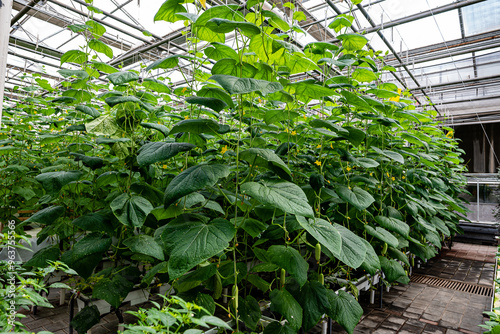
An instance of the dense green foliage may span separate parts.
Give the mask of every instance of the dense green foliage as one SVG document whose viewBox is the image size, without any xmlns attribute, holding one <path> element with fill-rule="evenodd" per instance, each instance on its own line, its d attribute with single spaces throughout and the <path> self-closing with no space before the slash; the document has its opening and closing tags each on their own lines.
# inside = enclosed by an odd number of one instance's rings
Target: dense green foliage
<svg viewBox="0 0 500 334">
<path fill-rule="evenodd" d="M 81 63 L 80 69 L 59 71 L 68 80 L 56 89 L 37 76 L 27 77 L 34 85 L 24 89 L 28 97 L 6 111 L 0 139 L 1 219 L 10 219 L 18 207 L 40 210 L 27 221 L 43 226 L 37 240 L 56 238 L 62 242 L 33 255 L 40 267 L 45 260 L 60 260 L 79 273 L 78 289 L 118 307 L 134 286 L 145 287 L 169 283 L 186 302 L 194 302 L 213 314 L 219 306 L 237 320 L 237 331 L 257 331 L 261 312 L 258 301 L 271 300 L 270 310 L 287 319 L 287 324 L 272 323 L 263 333 L 295 333 L 300 329 L 309 330 L 326 314 L 351 332 L 363 313 L 354 297 L 342 290 L 337 296 L 335 286 L 323 277 L 385 273 L 386 283 L 407 282 L 408 253 L 425 260 L 434 256 L 444 239 L 457 231 L 458 214 L 465 211 L 458 198 L 463 183 L 460 151 L 450 129 L 439 128 L 432 111 L 417 111 L 409 95 L 393 84 L 379 82 L 382 72 L 395 70 L 384 65 L 380 53 L 365 50 L 366 37 L 347 32 L 353 17 L 346 15 L 333 21 L 331 27 L 341 33 L 339 45 L 319 42 L 298 48 L 285 33 L 301 33 L 296 21 L 304 18 L 295 10 L 293 25 L 271 11 L 262 10 L 262 1 L 249 1 L 244 9 L 231 5 L 203 9 L 204 4 L 188 5 L 181 0 L 166 0 L 154 19 L 172 22 L 183 20 L 190 26 L 188 55 L 172 55 L 151 64 L 140 72 L 119 70 L 96 60 L 94 53 L 109 55 L 110 50 L 97 40 L 106 29 L 94 21 L 69 27 L 74 31 L 86 31 L 91 38 L 85 47 L 65 53 L 60 63 Z M 166 78 L 153 76 L 157 69 L 178 69 L 194 76 L 195 80 L 173 87 Z M 238 34 L 235 49 L 224 45 L 226 34 Z M 232 297 L 229 305 L 220 305 L 224 287 Z M 102 259 L 111 261 L 113 265 L 97 271 Z M 295 75 L 306 72 L 313 74 L 310 79 Z"/>
</svg>

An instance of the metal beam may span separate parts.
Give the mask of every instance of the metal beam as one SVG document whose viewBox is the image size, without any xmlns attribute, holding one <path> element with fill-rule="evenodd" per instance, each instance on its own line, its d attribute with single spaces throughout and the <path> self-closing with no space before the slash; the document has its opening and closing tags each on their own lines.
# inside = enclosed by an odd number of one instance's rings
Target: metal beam
<svg viewBox="0 0 500 334">
<path fill-rule="evenodd" d="M 40 0 L 32 0 L 31 2 L 24 6 L 22 7 L 24 8 L 20 9 L 16 16 L 13 18 L 12 19 L 10 25 L 11 27 L 17 22 L 37 4 Z M 13 8 L 17 10 L 19 9 Z"/>
<path fill-rule="evenodd" d="M 500 30 L 495 30 L 489 32 L 466 37 L 465 39 L 457 39 L 449 41 L 443 43 L 439 43 L 419 48 L 408 50 L 408 59 L 412 59 L 412 63 L 420 63 L 434 60 L 442 58 L 446 56 L 463 54 L 481 50 L 489 49 L 500 46 Z M 396 62 L 396 57 L 387 58 L 387 63 Z"/>
<path fill-rule="evenodd" d="M 491 100 L 496 99 L 500 99 L 500 95 L 490 95 L 488 96 L 483 96 L 466 99 L 461 100 L 443 101 L 440 102 L 440 105 L 444 105 L 462 103 L 469 103 L 477 101 Z M 429 106 L 432 104 L 428 104 L 426 105 L 422 105 L 425 106 Z"/>
<path fill-rule="evenodd" d="M 1 0 L 0 3 L 0 130 L 2 125 L 3 98 L 4 94 L 5 80 L 7 57 L 9 38 L 9 30 L 12 8 L 12 0 Z"/>
<path fill-rule="evenodd" d="M 500 80 L 500 75 L 495 75 L 493 76 L 481 77 L 475 78 L 465 79 L 457 81 L 453 81 L 449 82 L 430 85 L 427 87 L 430 89 L 434 92 L 434 89 L 439 88 L 441 88 L 451 86 L 456 86 L 460 85 L 462 86 L 457 88 L 470 88 L 465 86 L 465 85 L 473 83 L 477 83 L 482 84 L 496 82 Z M 410 91 L 419 90 L 416 88 L 411 88 Z"/>
<path fill-rule="evenodd" d="M 57 16 L 52 13 L 48 12 L 40 7 L 35 9 L 35 8 L 30 7 L 26 10 L 25 14 L 30 16 L 55 25 L 60 27 L 65 28 L 73 23 L 72 21 L 65 17 L 61 15 Z M 126 42 L 120 41 L 113 38 L 109 36 L 104 35 L 98 38 L 106 44 L 125 51 L 132 49 L 132 45 Z M 15 0 L 13 4 L 13 10 L 24 10 L 28 6 L 25 6 L 21 3 Z M 13 26 L 13 23 L 10 24 Z"/>
<path fill-rule="evenodd" d="M 381 25 L 375 25 L 369 28 L 363 29 L 363 33 L 367 34 L 378 31 L 391 28 L 403 24 L 416 21 L 425 18 L 429 17 L 443 13 L 453 10 L 458 9 L 478 3 L 482 2 L 487 0 L 463 0 L 432 9 L 415 14 L 395 20 L 389 22 L 385 22 Z M 329 42 L 337 42 L 339 39 L 334 39 Z"/>
<path fill-rule="evenodd" d="M 9 44 L 15 47 L 20 47 L 28 49 L 44 55 L 52 57 L 59 60 L 64 53 L 56 49 L 45 46 L 40 45 L 24 39 L 14 36 L 9 36 Z"/>
<path fill-rule="evenodd" d="M 379 36 L 400 63 L 411 78 L 415 83 L 419 90 L 421 90 L 423 94 L 427 97 L 427 98 L 432 104 L 432 101 L 425 91 L 424 88 L 421 87 L 419 83 L 415 77 L 408 68 L 403 62 L 389 42 L 385 37 L 382 32 L 378 31 L 377 32 L 376 32 Z M 374 22 L 370 16 L 361 4 L 358 4 L 357 6 L 362 14 L 363 14 L 373 28 L 376 26 Z M 433 104 L 433 108 L 440 114 L 440 112 Z"/>
</svg>

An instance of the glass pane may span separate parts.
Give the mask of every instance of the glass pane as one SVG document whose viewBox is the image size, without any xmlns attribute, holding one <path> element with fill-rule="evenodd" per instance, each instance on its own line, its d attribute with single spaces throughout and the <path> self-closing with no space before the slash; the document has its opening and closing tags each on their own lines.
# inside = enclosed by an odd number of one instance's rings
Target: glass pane
<svg viewBox="0 0 500 334">
<path fill-rule="evenodd" d="M 500 28 L 500 0 L 489 0 L 462 8 L 464 24 L 465 35 L 468 36 L 495 30 Z"/>
</svg>

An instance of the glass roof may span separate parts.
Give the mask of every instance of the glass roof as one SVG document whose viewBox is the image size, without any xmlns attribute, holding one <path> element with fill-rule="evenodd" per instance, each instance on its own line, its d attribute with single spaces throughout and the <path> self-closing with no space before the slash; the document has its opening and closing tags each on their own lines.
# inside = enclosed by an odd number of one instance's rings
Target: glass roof
<svg viewBox="0 0 500 334">
<path fill-rule="evenodd" d="M 422 106 L 432 104 L 442 117 L 448 117 L 447 122 L 458 124 L 461 120 L 480 119 L 482 115 L 500 115 L 500 19 L 500 0 L 411 0 L 364 0 L 358 7 L 346 0 L 305 0 L 295 1 L 297 9 L 305 12 L 308 19 L 299 23 L 305 33 L 290 33 L 291 40 L 302 47 L 311 42 L 320 41 L 336 42 L 337 33 L 328 27 L 339 12 L 355 16 L 353 30 L 366 33 L 370 47 L 388 53 L 384 60 L 386 64 L 396 67 L 396 73 L 384 75 L 382 79 L 410 90 Z M 84 44 L 84 36 L 67 29 L 70 24 L 83 24 L 89 20 L 87 4 L 84 0 L 48 0 L 38 2 L 11 27 L 6 88 L 7 93 L 17 86 L 30 85 L 23 78 L 23 73 L 38 73 L 52 83 L 63 80 L 57 71 L 60 67 L 60 58 L 63 53 Z M 177 33 L 186 29 L 183 21 L 172 23 L 154 20 L 154 16 L 163 1 L 129 0 L 94 0 L 93 6 L 97 7 L 103 12 L 94 14 L 93 19 L 107 27 L 102 39 L 113 51 L 113 60 L 101 54 L 97 60 L 114 64 L 125 60 L 124 67 L 141 70 L 140 63 L 149 63 L 170 54 L 184 54 L 187 38 Z M 282 4 L 287 1 L 275 0 L 266 0 L 265 6 L 289 21 Z M 152 74 L 156 77 L 168 74 L 174 84 L 184 79 L 181 72 L 175 70 L 170 72 L 158 71 Z M 31 2 L 24 0 L 14 0 L 13 18 Z M 219 0 L 207 1 L 207 7 L 229 2 Z M 233 37 L 226 40 L 227 45 L 234 46 L 235 41 Z M 231 0 L 230 3 L 243 4 L 238 0 Z M 147 47 L 154 43 L 158 43 L 158 47 Z M 211 65 L 207 64 L 205 70 L 210 70 Z M 11 92 L 10 97 L 17 98 Z"/>
</svg>

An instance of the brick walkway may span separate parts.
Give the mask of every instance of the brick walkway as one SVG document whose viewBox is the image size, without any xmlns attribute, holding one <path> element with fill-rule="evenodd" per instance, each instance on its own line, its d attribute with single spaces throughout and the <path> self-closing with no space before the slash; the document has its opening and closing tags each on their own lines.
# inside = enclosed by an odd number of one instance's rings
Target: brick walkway
<svg viewBox="0 0 500 334">
<path fill-rule="evenodd" d="M 482 312 L 491 309 L 491 297 L 485 296 L 412 282 L 408 285 L 393 286 L 389 293 L 384 293 L 382 309 L 362 302 L 365 312 L 364 317 L 353 333 L 369 333 L 388 334 L 392 333 L 407 334 L 445 334 L 484 333 L 483 329 L 477 326 L 487 320 Z M 419 269 L 415 269 L 415 273 L 492 287 L 496 247 L 492 246 L 473 245 L 461 243 L 454 243 L 451 250 L 443 249 L 441 255 L 433 259 Z M 333 333 L 347 333 L 336 324 Z"/>
<path fill-rule="evenodd" d="M 365 315 L 359 325 L 355 328 L 355 333 L 373 333 L 388 334 L 393 333 L 410 334 L 446 334 L 480 333 L 484 332 L 478 325 L 485 322 L 482 312 L 490 309 L 491 297 L 490 297 L 412 282 L 408 285 L 394 286 L 388 293 L 384 292 L 383 305 L 382 309 L 368 303 L 368 294 L 362 294 L 360 301 L 365 311 Z M 455 243 L 451 250 L 444 249 L 440 256 L 430 261 L 421 268 L 414 271 L 419 274 L 438 277 L 470 283 L 488 286 L 492 286 L 496 250 L 496 246 L 486 246 Z M 28 314 L 23 321 L 29 330 L 36 333 L 45 330 L 51 331 L 57 334 L 68 334 L 69 308 L 67 304 L 53 309 L 39 308 L 37 315 Z M 101 323 L 92 328 L 92 334 L 111 333 L 117 333 L 118 320 L 114 314 L 108 314 L 102 318 Z M 130 323 L 136 319 L 131 315 L 124 313 L 125 322 Z M 334 325 L 333 333 L 346 333 L 340 326 Z M 58 293 L 51 293 L 50 300 L 57 305 Z M 123 307 L 124 311 L 138 308 L 130 307 Z M 317 328 L 309 332 L 319 333 Z"/>
</svg>

